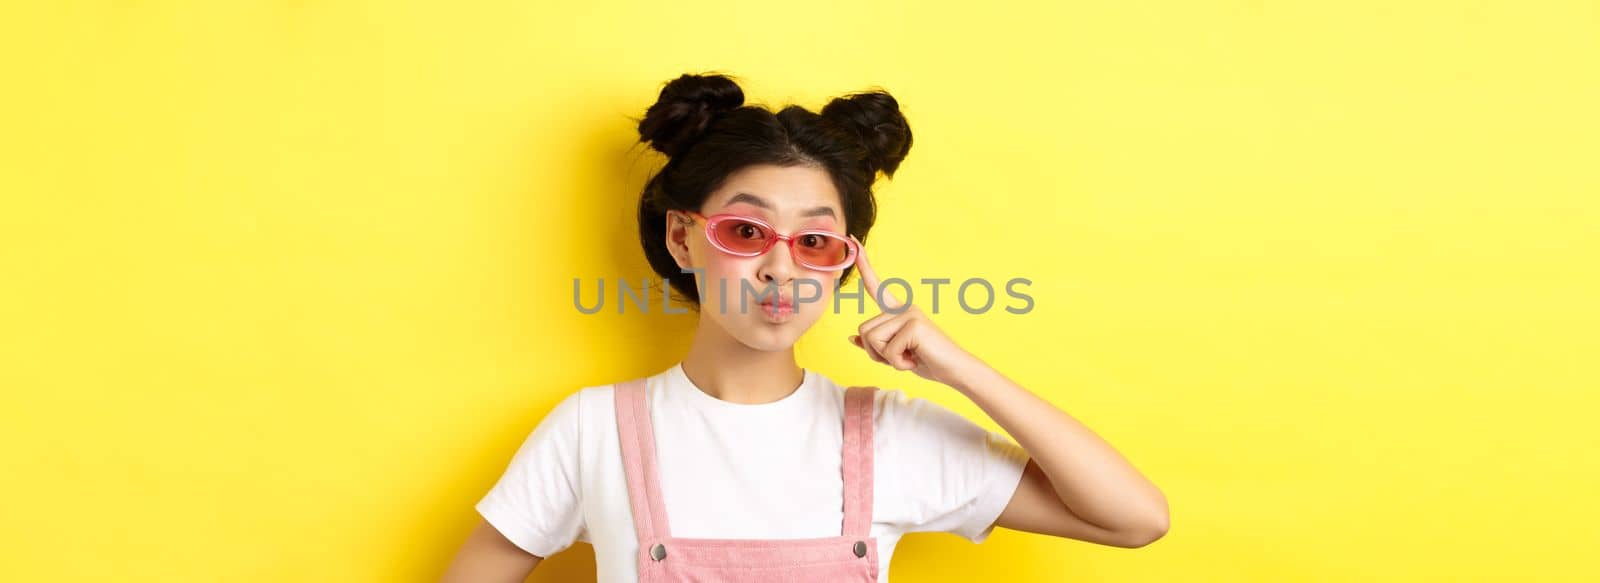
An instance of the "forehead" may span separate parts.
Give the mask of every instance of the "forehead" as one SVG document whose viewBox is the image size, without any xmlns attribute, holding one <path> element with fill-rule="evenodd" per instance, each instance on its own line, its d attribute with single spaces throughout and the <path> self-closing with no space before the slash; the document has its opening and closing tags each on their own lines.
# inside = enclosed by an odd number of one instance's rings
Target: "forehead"
<svg viewBox="0 0 1600 583">
<path fill-rule="evenodd" d="M 843 220 L 839 196 L 831 179 L 825 170 L 809 166 L 786 166 L 758 165 L 744 168 L 730 175 L 719 188 L 708 197 L 704 208 L 712 213 L 727 207 L 764 210 L 767 215 L 777 217 L 812 218 Z M 827 208 L 831 213 L 820 212 Z"/>
</svg>

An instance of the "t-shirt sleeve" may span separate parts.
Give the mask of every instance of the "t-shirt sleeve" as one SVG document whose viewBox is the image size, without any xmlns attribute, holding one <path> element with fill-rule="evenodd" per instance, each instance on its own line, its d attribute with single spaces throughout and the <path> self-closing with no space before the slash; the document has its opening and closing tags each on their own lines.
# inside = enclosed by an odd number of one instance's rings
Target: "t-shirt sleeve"
<svg viewBox="0 0 1600 583">
<path fill-rule="evenodd" d="M 585 530 L 580 495 L 579 459 L 580 391 L 568 396 L 548 413 L 525 440 L 513 456 L 499 480 L 475 506 L 480 515 L 516 546 L 532 554 L 546 558 L 572 545 L 574 541 L 583 539 Z"/>
<path fill-rule="evenodd" d="M 886 477 L 898 499 L 884 501 L 894 506 L 889 516 L 903 532 L 949 532 L 981 544 L 992 532 L 996 520 L 1018 487 L 1030 454 L 1003 434 L 991 431 L 941 405 L 922 398 L 911 398 L 898 390 L 880 390 L 876 429 L 879 454 L 875 456 L 875 464 L 885 464 L 877 474 Z"/>
</svg>

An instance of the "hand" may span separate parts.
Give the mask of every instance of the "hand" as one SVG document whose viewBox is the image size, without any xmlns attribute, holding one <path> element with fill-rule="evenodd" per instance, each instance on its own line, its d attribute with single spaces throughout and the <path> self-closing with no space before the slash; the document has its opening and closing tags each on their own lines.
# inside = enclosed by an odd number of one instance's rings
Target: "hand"
<svg viewBox="0 0 1600 583">
<path fill-rule="evenodd" d="M 960 347 L 932 322 L 917 306 L 902 302 L 886 290 L 880 300 L 878 278 L 866 256 L 865 247 L 852 235 L 861 251 L 856 264 L 868 295 L 885 311 L 861 324 L 857 334 L 848 338 L 852 343 L 866 352 L 873 360 L 900 370 L 910 370 L 922 378 L 953 386 L 958 373 L 977 359 Z"/>
</svg>

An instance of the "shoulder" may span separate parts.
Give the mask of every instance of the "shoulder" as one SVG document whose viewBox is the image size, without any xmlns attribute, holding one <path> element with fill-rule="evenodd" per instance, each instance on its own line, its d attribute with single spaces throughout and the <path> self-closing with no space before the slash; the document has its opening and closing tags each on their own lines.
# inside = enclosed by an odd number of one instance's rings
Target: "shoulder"
<svg viewBox="0 0 1600 583">
<path fill-rule="evenodd" d="M 566 396 L 559 408 L 566 408 L 576 423 L 588 426 L 598 424 L 603 427 L 615 427 L 615 411 L 618 388 L 633 380 L 643 380 L 647 382 L 647 386 L 658 387 L 658 383 L 663 382 L 664 373 L 642 377 L 637 377 L 622 379 L 607 383 L 581 386 Z"/>
<path fill-rule="evenodd" d="M 1016 457 L 1005 447 L 1011 443 L 1003 434 L 988 429 L 979 423 L 932 399 L 913 396 L 901 390 L 880 388 L 876 393 L 874 419 L 876 443 L 879 449 L 890 452 L 901 459 L 918 463 L 949 463 L 956 459 L 973 462 L 989 457 Z"/>
<path fill-rule="evenodd" d="M 607 383 L 580 386 L 563 397 L 562 402 L 552 411 L 552 415 L 559 414 L 570 418 L 574 425 L 587 425 L 615 426 L 615 398 L 618 388 L 629 382 L 636 380 L 645 381 L 649 387 L 658 388 L 665 382 L 671 369 L 647 375 L 619 378 Z"/>
<path fill-rule="evenodd" d="M 614 407 L 616 388 L 622 382 L 582 386 L 568 394 L 558 408 L 567 408 L 567 414 L 573 417 L 575 423 L 592 423 L 596 421 L 610 418 Z"/>
<path fill-rule="evenodd" d="M 847 385 L 836 382 L 824 376 L 821 383 L 824 394 L 832 397 L 836 404 L 842 405 L 851 390 L 865 390 L 871 392 L 873 403 L 873 415 L 876 426 L 885 422 L 900 424 L 923 418 L 939 416 L 942 414 L 955 415 L 951 410 L 925 398 L 911 396 L 898 388 L 869 385 Z"/>
<path fill-rule="evenodd" d="M 535 429 L 536 434 L 542 429 L 546 431 L 557 430 L 566 433 L 576 434 L 585 426 L 605 417 L 612 407 L 613 384 L 582 386 L 565 394 L 546 414 Z"/>
<path fill-rule="evenodd" d="M 651 387 L 660 382 L 666 373 L 659 373 L 644 377 L 633 377 L 621 379 L 602 384 L 581 386 L 567 397 L 577 402 L 576 406 L 588 411 L 602 406 L 608 409 L 612 407 L 617 389 L 626 383 L 638 380 L 646 381 Z"/>
<path fill-rule="evenodd" d="M 916 444 L 926 445 L 929 440 L 971 439 L 983 431 L 979 426 L 949 408 L 927 398 L 913 396 L 898 388 L 867 385 L 842 385 L 829 381 L 824 384 L 835 405 L 842 410 L 850 390 L 870 390 L 873 405 L 872 416 L 876 443 L 881 449 L 887 446 L 891 449 Z"/>
<path fill-rule="evenodd" d="M 938 403 L 923 397 L 915 397 L 897 388 L 882 388 L 874 387 L 874 417 L 877 424 L 887 429 L 904 429 L 932 423 L 945 424 L 965 419 L 950 409 Z"/>
</svg>

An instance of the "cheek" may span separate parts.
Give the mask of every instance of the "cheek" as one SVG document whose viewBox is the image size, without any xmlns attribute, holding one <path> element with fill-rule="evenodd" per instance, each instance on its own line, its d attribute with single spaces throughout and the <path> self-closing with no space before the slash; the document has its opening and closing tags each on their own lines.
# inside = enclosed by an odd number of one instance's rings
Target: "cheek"
<svg viewBox="0 0 1600 583">
<path fill-rule="evenodd" d="M 730 299 L 739 297 L 741 282 L 748 280 L 754 282 L 754 262 L 748 258 L 742 258 L 720 253 L 714 253 L 705 257 L 708 259 L 700 266 L 704 271 L 704 295 L 714 298 L 725 294 Z"/>
<path fill-rule="evenodd" d="M 837 277 L 831 277 L 825 273 L 818 272 L 807 275 L 810 280 L 815 282 L 815 286 L 808 284 L 801 288 L 801 293 L 818 296 L 818 302 L 826 301 L 832 297 L 833 287 L 836 283 Z"/>
<path fill-rule="evenodd" d="M 748 258 L 742 258 L 718 253 L 711 256 L 705 265 L 708 277 L 713 278 L 721 277 L 727 279 L 730 285 L 736 284 L 738 280 L 745 276 L 752 263 Z"/>
<path fill-rule="evenodd" d="M 721 274 L 726 274 L 737 268 L 737 262 L 738 258 L 721 252 L 712 246 L 706 240 L 701 239 L 694 242 L 692 251 L 695 259 L 696 268 L 703 270 L 708 278 Z"/>
</svg>

